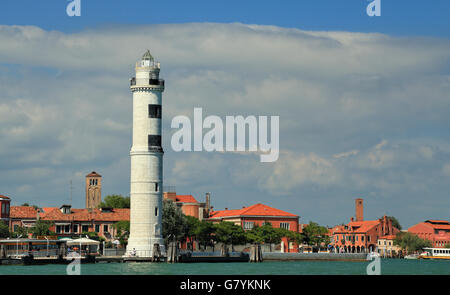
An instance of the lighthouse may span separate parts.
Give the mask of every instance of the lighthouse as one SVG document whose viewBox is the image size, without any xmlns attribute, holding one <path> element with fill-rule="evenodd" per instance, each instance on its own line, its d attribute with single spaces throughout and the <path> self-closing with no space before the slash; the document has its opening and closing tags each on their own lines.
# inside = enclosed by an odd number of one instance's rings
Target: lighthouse
<svg viewBox="0 0 450 295">
<path fill-rule="evenodd" d="M 165 252 L 164 242 L 162 236 L 162 208 L 163 154 L 161 143 L 162 92 L 164 91 L 164 80 L 159 79 L 160 63 L 155 61 L 149 49 L 136 64 L 134 77 L 130 78 L 130 88 L 133 95 L 133 122 L 132 145 L 130 153 L 131 163 L 130 188 L 130 233 L 127 248 L 127 256 L 153 257 L 155 249 L 160 249 L 162 256 Z"/>
</svg>

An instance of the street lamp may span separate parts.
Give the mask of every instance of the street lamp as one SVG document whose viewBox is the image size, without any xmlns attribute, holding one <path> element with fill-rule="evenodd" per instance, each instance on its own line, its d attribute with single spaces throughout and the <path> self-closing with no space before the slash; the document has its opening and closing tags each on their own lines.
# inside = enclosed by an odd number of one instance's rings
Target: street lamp
<svg viewBox="0 0 450 295">
<path fill-rule="evenodd" d="M 47 241 L 47 257 L 49 257 L 49 240 L 46 236 L 44 237 Z"/>
<path fill-rule="evenodd" d="M 16 255 L 18 258 L 18 244 L 19 240 L 22 236 L 23 235 L 19 235 L 16 240 Z"/>
</svg>

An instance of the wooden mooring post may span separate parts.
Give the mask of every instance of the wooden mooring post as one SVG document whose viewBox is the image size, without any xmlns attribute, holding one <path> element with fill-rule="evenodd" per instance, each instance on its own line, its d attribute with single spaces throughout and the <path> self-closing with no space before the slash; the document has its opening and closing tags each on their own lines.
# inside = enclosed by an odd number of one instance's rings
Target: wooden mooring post
<svg viewBox="0 0 450 295">
<path fill-rule="evenodd" d="M 250 262 L 262 262 L 263 260 L 261 248 L 261 245 L 259 244 L 253 244 L 251 248 L 250 257 Z"/>
<path fill-rule="evenodd" d="M 155 262 L 160 262 L 161 258 L 161 254 L 160 245 L 158 244 L 154 244 L 153 249 L 153 254 L 152 261 Z"/>
<path fill-rule="evenodd" d="M 178 262 L 178 244 L 175 242 L 173 241 L 169 243 L 167 259 L 168 264 L 169 263 L 173 263 Z"/>
</svg>

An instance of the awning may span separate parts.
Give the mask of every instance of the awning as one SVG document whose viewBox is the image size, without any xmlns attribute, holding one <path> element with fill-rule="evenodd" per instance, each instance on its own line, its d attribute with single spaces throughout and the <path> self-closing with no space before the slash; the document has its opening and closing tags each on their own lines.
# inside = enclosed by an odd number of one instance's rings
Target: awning
<svg viewBox="0 0 450 295">
<path fill-rule="evenodd" d="M 66 244 L 70 246 L 80 245 L 99 245 L 100 243 L 99 241 L 93 240 L 86 238 L 78 238 L 80 239 L 76 239 L 69 241 L 67 241 Z"/>
</svg>

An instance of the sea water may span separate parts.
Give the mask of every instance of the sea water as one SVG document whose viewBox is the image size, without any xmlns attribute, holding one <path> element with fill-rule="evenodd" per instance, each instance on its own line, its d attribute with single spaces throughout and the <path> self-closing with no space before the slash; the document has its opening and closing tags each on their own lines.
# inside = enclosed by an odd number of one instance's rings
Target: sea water
<svg viewBox="0 0 450 295">
<path fill-rule="evenodd" d="M 176 263 L 172 264 L 166 263 L 107 263 L 85 264 L 81 264 L 81 275 L 116 275 L 366 275 L 366 269 L 370 262 L 332 261 L 300 261 L 274 262 L 253 263 Z M 381 274 L 390 275 L 450 275 L 450 261 L 426 260 L 386 259 L 381 259 Z M 65 275 L 66 271 L 67 265 L 34 265 L 30 266 L 16 265 L 0 265 L 0 275 Z"/>
</svg>

